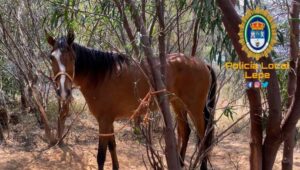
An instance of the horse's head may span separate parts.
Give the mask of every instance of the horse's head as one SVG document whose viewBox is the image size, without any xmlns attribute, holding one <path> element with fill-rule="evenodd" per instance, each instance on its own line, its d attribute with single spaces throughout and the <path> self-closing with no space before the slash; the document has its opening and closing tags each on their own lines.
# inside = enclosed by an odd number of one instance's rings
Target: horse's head
<svg viewBox="0 0 300 170">
<path fill-rule="evenodd" d="M 54 75 L 54 79 L 56 86 L 56 91 L 59 98 L 64 101 L 70 99 L 73 81 L 75 70 L 75 54 L 73 49 L 72 48 L 72 44 L 74 40 L 75 36 L 73 31 L 69 31 L 67 35 L 59 38 L 55 39 L 46 32 L 46 35 L 48 43 L 52 46 L 52 49 L 49 57 L 51 60 L 51 64 Z"/>
</svg>

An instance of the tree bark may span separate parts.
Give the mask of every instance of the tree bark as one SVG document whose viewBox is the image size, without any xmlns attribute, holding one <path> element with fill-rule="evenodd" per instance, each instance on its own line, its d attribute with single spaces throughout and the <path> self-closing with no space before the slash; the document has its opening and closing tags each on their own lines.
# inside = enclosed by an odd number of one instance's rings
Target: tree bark
<svg viewBox="0 0 300 170">
<path fill-rule="evenodd" d="M 266 136 L 263 145 L 263 169 L 266 169 L 268 167 L 272 169 L 277 153 L 277 149 L 274 148 L 274 143 L 279 142 L 280 138 L 279 132 L 281 131 L 280 126 L 282 118 L 281 105 L 282 107 L 281 100 L 280 92 L 276 70 L 274 69 L 269 69 L 267 70 L 263 70 L 263 72 L 271 74 L 270 75 L 270 79 L 268 79 L 269 85 L 267 88 L 267 101 L 269 108 L 269 114 L 266 131 Z M 268 65 L 269 63 L 273 63 L 271 56 L 270 56 L 266 58 L 264 57 L 260 60 L 264 65 Z"/>
<path fill-rule="evenodd" d="M 27 88 L 25 87 L 25 83 L 21 82 L 19 84 L 20 96 L 21 100 L 20 98 L 21 102 L 21 108 L 23 113 L 27 113 L 24 111 L 29 107 L 29 103 L 27 98 L 26 93 Z"/>
<path fill-rule="evenodd" d="M 262 134 L 261 113 L 262 115 L 261 97 L 258 89 L 248 89 L 247 92 L 250 108 L 251 129 L 250 156 L 250 170 L 262 170 Z M 242 22 L 239 16 L 236 12 L 232 3 L 229 1 L 217 0 L 218 4 L 223 14 L 223 23 L 228 34 L 241 61 L 245 63 L 250 63 L 250 58 L 248 58 L 246 54 L 242 49 L 241 45 L 238 41 L 239 39 L 238 35 L 239 29 L 238 25 Z M 253 74 L 254 70 L 245 70 L 243 70 L 249 74 Z"/>
<path fill-rule="evenodd" d="M 183 49 L 183 51 L 181 50 L 180 37 L 180 32 L 181 34 L 180 28 L 180 24 L 179 22 L 180 18 L 180 14 L 179 16 L 180 11 L 177 3 L 176 6 L 176 34 L 177 38 L 178 52 L 180 53 L 185 51 Z"/>
<path fill-rule="evenodd" d="M 4 139 L 4 136 L 3 131 L 1 125 L 0 128 L 0 145 Z"/>
<path fill-rule="evenodd" d="M 160 106 L 164 119 L 166 127 L 165 126 L 165 131 L 164 135 L 166 144 L 166 157 L 168 168 L 169 169 L 176 170 L 180 169 L 179 158 L 176 148 L 175 134 L 173 130 L 173 124 L 167 96 L 165 92 L 161 93 L 157 93 L 157 96 Z M 154 61 L 154 54 L 150 45 L 150 40 L 145 28 L 145 26 L 142 18 L 139 14 L 137 8 L 135 4 L 132 0 L 126 0 L 126 2 L 130 8 L 130 9 L 135 25 L 142 35 L 141 40 L 142 46 L 148 62 L 150 66 L 151 72 L 153 76 L 154 82 L 154 86 L 156 90 L 163 90 L 165 89 L 165 85 L 163 82 L 161 75 L 160 69 L 156 69 L 156 65 Z"/>
<path fill-rule="evenodd" d="M 59 115 L 58 119 L 57 134 L 58 141 L 62 142 L 61 140 L 63 136 L 63 134 L 65 127 L 65 123 L 66 119 L 69 115 L 69 107 L 70 101 L 64 102 L 60 102 L 62 101 L 58 100 L 59 106 Z M 60 144 L 62 144 L 61 142 Z"/>
<path fill-rule="evenodd" d="M 0 105 L 0 127 L 5 130 L 8 130 L 9 128 L 9 121 L 7 109 L 3 107 L 3 109 Z"/>
<path fill-rule="evenodd" d="M 123 20 L 123 25 L 127 33 L 129 39 L 131 43 L 133 49 L 136 56 L 139 56 L 139 49 L 135 42 L 135 38 L 130 27 L 127 17 L 124 10 L 123 11 L 122 4 L 118 1 L 120 0 L 114 0 L 114 2 L 116 5 L 120 14 L 121 14 L 122 22 Z"/>
<path fill-rule="evenodd" d="M 288 77 L 288 97 L 287 107 L 288 109 L 291 105 L 292 101 L 296 88 L 296 66 L 298 57 L 299 49 L 298 43 L 299 41 L 299 22 L 294 19 L 299 19 L 299 0 L 297 5 L 296 1 L 292 3 L 291 16 L 292 20 L 289 21 L 290 27 L 290 69 Z M 282 163 L 282 169 L 287 170 L 292 170 L 293 166 L 293 149 L 295 145 L 295 139 L 296 129 L 294 128 L 291 134 L 284 142 L 284 147 Z"/>
<path fill-rule="evenodd" d="M 146 5 L 147 1 L 145 0 L 141 0 L 141 13 L 143 20 L 144 23 L 146 23 Z"/>
<path fill-rule="evenodd" d="M 275 152 L 276 153 L 277 152 L 279 148 L 281 143 L 286 139 L 291 136 L 296 125 L 300 117 L 300 65 L 299 67 L 300 62 L 298 62 L 297 67 L 297 85 L 293 100 L 291 106 L 288 111 L 286 116 L 281 125 L 281 130 L 277 133 L 278 137 L 275 141 L 275 138 L 272 144 L 272 150 L 269 150 L 272 152 L 269 152 L 268 156 L 268 160 L 270 161 L 265 162 L 264 167 L 264 169 L 271 170 L 276 157 L 277 156 L 271 155 Z"/>
<path fill-rule="evenodd" d="M 30 87 L 33 93 L 33 101 L 34 99 L 36 106 L 37 104 L 36 108 L 37 107 L 40 113 L 41 118 L 41 122 L 42 120 L 44 127 L 45 125 L 45 135 L 48 140 L 48 141 L 51 145 L 56 143 L 56 141 L 52 133 L 46 113 L 45 109 L 42 105 L 42 103 L 39 98 L 40 95 L 36 94 L 36 92 L 35 87 Z"/>
<path fill-rule="evenodd" d="M 295 138 L 296 132 L 296 128 L 294 128 L 292 134 L 288 137 L 287 138 L 284 142 L 283 156 L 282 161 L 282 170 L 292 170 L 293 168 L 293 152 L 294 154 L 293 150 L 295 145 L 296 140 Z"/>
<path fill-rule="evenodd" d="M 196 19 L 194 27 L 193 38 L 193 42 L 191 56 L 195 56 L 196 54 L 198 44 L 199 32 L 198 34 L 199 25 L 201 17 L 199 16 L 199 12 L 197 12 L 196 14 L 195 12 Z M 203 1 L 198 2 L 202 4 L 199 6 L 202 6 L 203 2 Z"/>
<path fill-rule="evenodd" d="M 266 90 L 268 91 L 267 96 L 269 107 L 269 111 L 270 115 L 268 123 L 267 134 L 263 147 L 263 159 L 261 163 L 258 159 L 260 155 L 256 155 L 255 158 L 260 162 L 256 163 L 252 158 L 250 162 L 251 169 L 257 169 L 255 168 L 270 170 L 272 169 L 276 156 L 279 147 L 283 140 L 291 135 L 300 116 L 300 82 L 299 78 L 300 74 L 300 68 L 297 66 L 297 85 L 295 95 L 291 106 L 284 120 L 281 122 L 281 104 L 279 90 L 278 82 L 275 70 L 268 70 L 271 75 L 269 88 Z M 218 0 L 218 4 L 222 11 L 224 16 L 223 22 L 228 33 L 241 60 L 245 57 L 239 51 L 240 46 L 238 42 L 238 25 L 242 22 L 234 9 L 232 4 L 227 1 Z M 264 58 L 260 61 L 266 63 L 271 63 L 273 62 L 270 57 L 268 58 Z M 252 108 L 251 102 L 249 96 L 248 96 L 250 104 L 250 113 Z M 255 120 L 251 118 L 251 127 Z M 250 137 L 257 138 L 258 140 L 258 134 Z M 251 150 L 251 155 L 256 153 L 252 150 Z M 279 122 L 281 125 L 280 127 Z"/>
<path fill-rule="evenodd" d="M 194 27 L 193 38 L 193 42 L 191 56 L 195 56 L 198 44 L 198 31 L 200 19 L 200 17 L 198 17 L 196 13 L 197 18 L 196 17 L 196 21 Z"/>
<path fill-rule="evenodd" d="M 156 0 L 156 15 L 158 16 L 158 20 L 160 28 L 159 37 L 158 36 L 159 46 L 159 55 L 161 67 L 162 80 L 164 81 L 165 84 L 166 74 L 166 55 L 165 50 L 166 52 L 165 43 L 165 31 L 164 14 L 164 0 Z"/>
</svg>

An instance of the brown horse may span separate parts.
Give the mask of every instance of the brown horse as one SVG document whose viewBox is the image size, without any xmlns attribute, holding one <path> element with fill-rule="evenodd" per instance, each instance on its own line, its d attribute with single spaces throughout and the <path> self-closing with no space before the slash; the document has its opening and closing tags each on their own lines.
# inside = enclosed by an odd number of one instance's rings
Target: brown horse
<svg viewBox="0 0 300 170">
<path fill-rule="evenodd" d="M 75 37 L 73 32 L 69 32 L 67 36 L 55 39 L 47 34 L 48 43 L 53 47 L 50 57 L 57 87 L 57 95 L 63 100 L 68 100 L 71 95 L 72 84 L 79 86 L 91 112 L 95 117 L 99 124 L 99 133 L 104 134 L 114 132 L 113 123 L 116 119 L 127 118 L 131 116 L 140 103 L 140 99 L 146 95 L 150 88 L 145 76 L 135 64 L 124 55 L 120 54 L 105 52 L 85 47 L 73 42 Z M 185 155 L 190 132 L 187 116 L 188 114 L 196 128 L 199 138 L 204 139 L 206 129 L 214 129 L 212 125 L 213 115 L 211 111 L 215 104 L 214 99 L 216 88 L 216 78 L 214 72 L 201 60 L 186 57 L 182 54 L 171 54 L 167 56 L 167 68 L 166 85 L 168 91 L 175 94 L 180 100 L 170 99 L 171 103 L 176 114 L 176 118 L 178 126 L 178 146 L 181 146 L 180 153 L 182 166 Z M 106 155 L 107 146 L 110 152 L 114 170 L 119 168 L 116 150 L 115 136 L 100 136 L 97 159 L 99 169 L 103 169 Z M 213 135 L 212 130 L 210 130 L 205 141 L 205 148 L 209 148 Z M 202 162 L 201 169 L 206 169 L 206 158 Z M 205 101 L 209 98 L 209 102 Z"/>
</svg>

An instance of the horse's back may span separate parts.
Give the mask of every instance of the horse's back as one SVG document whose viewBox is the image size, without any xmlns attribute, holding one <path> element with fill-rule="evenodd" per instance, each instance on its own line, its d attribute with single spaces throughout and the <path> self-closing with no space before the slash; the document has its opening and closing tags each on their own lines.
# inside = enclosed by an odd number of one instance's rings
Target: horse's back
<svg viewBox="0 0 300 170">
<path fill-rule="evenodd" d="M 168 80 L 167 85 L 170 91 L 176 92 L 180 94 L 185 93 L 192 93 L 190 94 L 193 95 L 188 97 L 193 97 L 193 96 L 198 98 L 197 94 L 200 94 L 207 95 L 209 89 L 210 83 L 210 73 L 208 68 L 205 62 L 201 59 L 188 57 L 183 54 L 179 53 L 173 53 L 175 54 L 171 54 L 167 55 L 168 68 L 167 69 L 168 74 L 167 76 Z"/>
</svg>

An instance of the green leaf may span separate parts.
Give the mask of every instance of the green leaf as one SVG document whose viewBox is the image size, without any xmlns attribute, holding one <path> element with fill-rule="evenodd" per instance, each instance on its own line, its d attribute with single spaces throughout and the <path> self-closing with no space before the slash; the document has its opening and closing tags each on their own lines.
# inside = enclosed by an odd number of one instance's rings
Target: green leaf
<svg viewBox="0 0 300 170">
<path fill-rule="evenodd" d="M 232 121 L 233 119 L 233 114 L 236 114 L 236 112 L 234 112 L 233 106 L 227 106 L 226 108 L 225 106 L 223 113 L 222 114 L 226 116 L 226 117 L 231 119 Z"/>
</svg>

